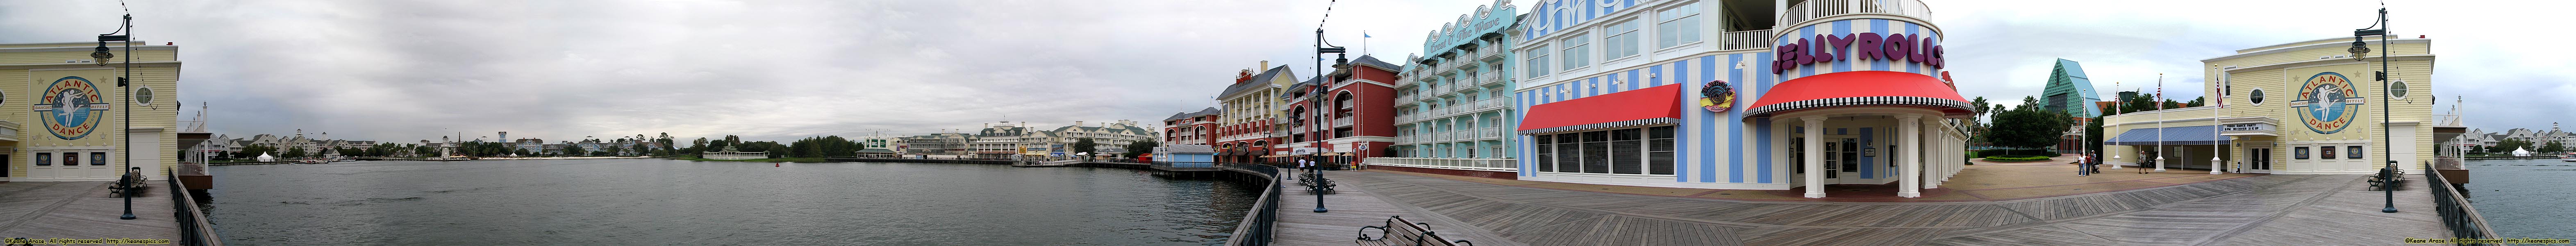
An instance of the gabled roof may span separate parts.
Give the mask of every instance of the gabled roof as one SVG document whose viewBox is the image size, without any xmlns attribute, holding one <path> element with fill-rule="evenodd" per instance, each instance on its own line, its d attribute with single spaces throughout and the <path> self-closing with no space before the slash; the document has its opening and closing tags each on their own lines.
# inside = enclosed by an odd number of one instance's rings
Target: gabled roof
<svg viewBox="0 0 2576 246">
<path fill-rule="evenodd" d="M 1218 96 L 1222 98 L 1228 98 L 1232 97 L 1239 92 L 1248 91 L 1252 88 L 1271 86 L 1273 78 L 1280 77 L 1281 74 L 1287 74 L 1287 77 L 1295 77 L 1289 66 L 1282 65 L 1266 70 L 1258 75 L 1254 75 L 1251 79 L 1240 83 L 1236 83 L 1225 88 Z"/>
<path fill-rule="evenodd" d="M 1363 55 L 1363 56 L 1353 60 L 1350 64 L 1372 66 L 1388 71 L 1403 71 L 1403 66 L 1385 62 L 1377 59 L 1369 55 Z"/>
<path fill-rule="evenodd" d="M 1211 115 L 1220 114 L 1222 111 L 1214 107 L 1209 107 L 1196 112 L 1186 112 L 1178 113 L 1164 120 L 1167 121 L 1185 119 L 1192 117 L 1204 115 Z"/>
</svg>

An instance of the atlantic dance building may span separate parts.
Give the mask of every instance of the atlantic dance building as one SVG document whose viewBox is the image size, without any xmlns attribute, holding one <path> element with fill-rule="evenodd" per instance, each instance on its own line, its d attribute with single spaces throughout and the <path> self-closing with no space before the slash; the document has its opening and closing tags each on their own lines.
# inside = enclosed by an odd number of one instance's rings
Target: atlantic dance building
<svg viewBox="0 0 2576 246">
<path fill-rule="evenodd" d="M 1803 187 L 1805 197 L 1822 198 L 1827 184 L 1897 185 L 1899 197 L 1920 197 L 1922 189 L 1936 188 L 1962 166 L 1965 135 L 1956 127 L 1973 110 L 1943 75 L 1942 30 L 1929 22 L 1931 11 L 1919 1 L 1618 1 L 1550 0 L 1533 5 L 1511 50 L 1519 71 L 1512 94 L 1516 119 L 1513 154 L 1518 163 L 1507 177 L 1524 180 L 1661 187 L 1788 190 Z"/>
</svg>

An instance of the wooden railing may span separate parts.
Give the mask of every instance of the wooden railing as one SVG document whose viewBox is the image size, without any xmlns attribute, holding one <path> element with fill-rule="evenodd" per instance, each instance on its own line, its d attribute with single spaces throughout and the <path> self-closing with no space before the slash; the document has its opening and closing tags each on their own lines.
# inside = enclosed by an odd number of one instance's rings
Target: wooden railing
<svg viewBox="0 0 2576 246">
<path fill-rule="evenodd" d="M 2439 172 L 2435 172 L 2429 161 L 2425 163 L 2426 176 L 2429 182 L 2425 182 L 2432 190 L 2432 198 L 2436 206 L 2436 211 L 2442 219 L 2444 226 L 2451 231 L 2453 238 L 2466 239 L 2500 239 L 2466 199 L 2463 193 L 2450 184 Z M 2501 244 L 2468 243 L 2462 243 L 2456 245 L 2503 245 Z"/>
<path fill-rule="evenodd" d="M 1722 50 L 1752 49 L 1759 48 L 1767 48 L 1772 44 L 1774 35 L 1772 30 L 1755 30 L 1751 31 L 1726 32 L 1722 34 Z"/>
<path fill-rule="evenodd" d="M 181 236 L 175 243 L 179 245 L 212 246 L 219 246 L 223 245 L 222 241 L 193 199 L 187 192 L 188 188 L 181 182 L 174 178 L 167 180 L 175 208 L 174 217 L 180 228 Z"/>
<path fill-rule="evenodd" d="M 1907 16 L 1927 20 L 1932 19 L 1931 10 L 1919 0 L 1821 0 L 1803 2 L 1788 8 L 1780 15 L 1780 19 L 1776 24 L 1785 27 L 1806 21 L 1828 16 L 1859 13 L 1875 13 Z M 1894 4 L 1882 4 L 1882 2 L 1891 2 Z"/>
<path fill-rule="evenodd" d="M 1274 238 L 1279 202 L 1283 187 L 1279 180 L 1278 168 L 1267 165 L 1240 163 L 1221 163 L 1220 168 L 1227 170 L 1247 173 L 1265 179 L 1268 184 L 1257 199 L 1254 205 L 1241 221 L 1225 245 L 1232 246 L 1260 246 L 1269 245 Z"/>
</svg>

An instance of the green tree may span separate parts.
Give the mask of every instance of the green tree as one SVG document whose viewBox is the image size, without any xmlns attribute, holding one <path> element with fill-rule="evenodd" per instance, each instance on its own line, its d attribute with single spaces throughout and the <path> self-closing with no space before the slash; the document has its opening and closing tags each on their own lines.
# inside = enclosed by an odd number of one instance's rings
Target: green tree
<svg viewBox="0 0 2576 246">
<path fill-rule="evenodd" d="M 2020 149 L 2029 149 L 2042 148 L 2060 143 L 2058 137 L 2071 125 L 2069 118 L 2061 111 L 2053 112 L 2037 107 L 2024 107 L 2017 109 L 2004 111 L 1995 115 L 1993 127 L 1983 134 L 1992 145 Z"/>
<path fill-rule="evenodd" d="M 1094 140 L 1090 138 L 1079 138 L 1071 147 L 1073 153 L 1088 153 L 1096 151 L 1096 144 Z"/>
<path fill-rule="evenodd" d="M 1129 157 L 1139 156 L 1150 151 L 1154 148 L 1159 146 L 1159 142 L 1152 140 L 1142 140 L 1140 141 L 1134 141 L 1129 144 L 1122 156 Z"/>
<path fill-rule="evenodd" d="M 296 158 L 305 156 L 307 153 L 305 149 L 301 147 L 290 148 L 290 149 L 280 157 L 287 158 Z"/>
<path fill-rule="evenodd" d="M 2200 107 L 2205 105 L 2206 101 L 2206 96 L 2202 97 L 2197 97 L 2185 103 L 2185 107 Z"/>
<path fill-rule="evenodd" d="M 562 147 L 565 155 L 584 155 L 591 152 L 589 152 L 583 149 L 576 144 L 566 144 Z"/>
<path fill-rule="evenodd" d="M 2104 134 L 2103 129 L 2103 117 L 2094 117 L 2086 123 L 2086 140 L 2087 150 L 2091 150 L 2097 152 L 2103 149 Z"/>
<path fill-rule="evenodd" d="M 2551 141 L 2539 148 L 2539 152 L 2550 153 L 2558 153 L 2562 152 L 2567 151 L 2566 145 L 2565 147 L 2562 142 L 2558 141 Z"/>
</svg>

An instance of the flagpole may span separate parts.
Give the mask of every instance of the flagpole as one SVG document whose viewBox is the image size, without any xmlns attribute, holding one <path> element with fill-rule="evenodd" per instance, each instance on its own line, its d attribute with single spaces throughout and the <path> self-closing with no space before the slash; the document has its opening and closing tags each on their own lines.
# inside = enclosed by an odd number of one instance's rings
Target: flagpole
<svg viewBox="0 0 2576 246">
<path fill-rule="evenodd" d="M 2151 153 L 2155 153 L 2155 167 L 2154 172 L 2165 172 L 2166 162 L 2162 152 L 2165 143 L 2162 138 L 2164 135 L 2163 120 L 2165 112 L 2157 112 L 2158 123 L 2157 140 L 2157 148 Z M 2164 100 L 2161 95 L 2162 89 L 2162 81 L 2163 75 L 2159 73 L 2155 95 L 2153 103 L 2158 111 L 2162 110 Z"/>
<path fill-rule="evenodd" d="M 2223 111 L 2224 105 L 2224 98 L 2229 91 L 2227 77 L 2222 70 L 2221 79 L 2219 87 L 2213 88 L 2212 92 L 2219 92 L 2209 98 L 2215 98 L 2214 103 L 2214 111 Z M 2212 162 L 2210 164 L 2210 175 L 2223 174 L 2221 165 L 2225 163 L 2222 158 L 2225 145 L 2219 143 L 2213 142 Z M 2212 140 L 2224 140 L 2227 138 L 2219 131 L 2225 129 L 2224 125 L 2220 123 L 2217 116 L 2221 115 L 2225 115 L 2224 112 L 2215 112 L 2212 118 L 2213 125 L 2216 129 L 2212 132 L 2213 136 Z M 2206 106 L 2212 103 L 2205 103 Z"/>
</svg>

